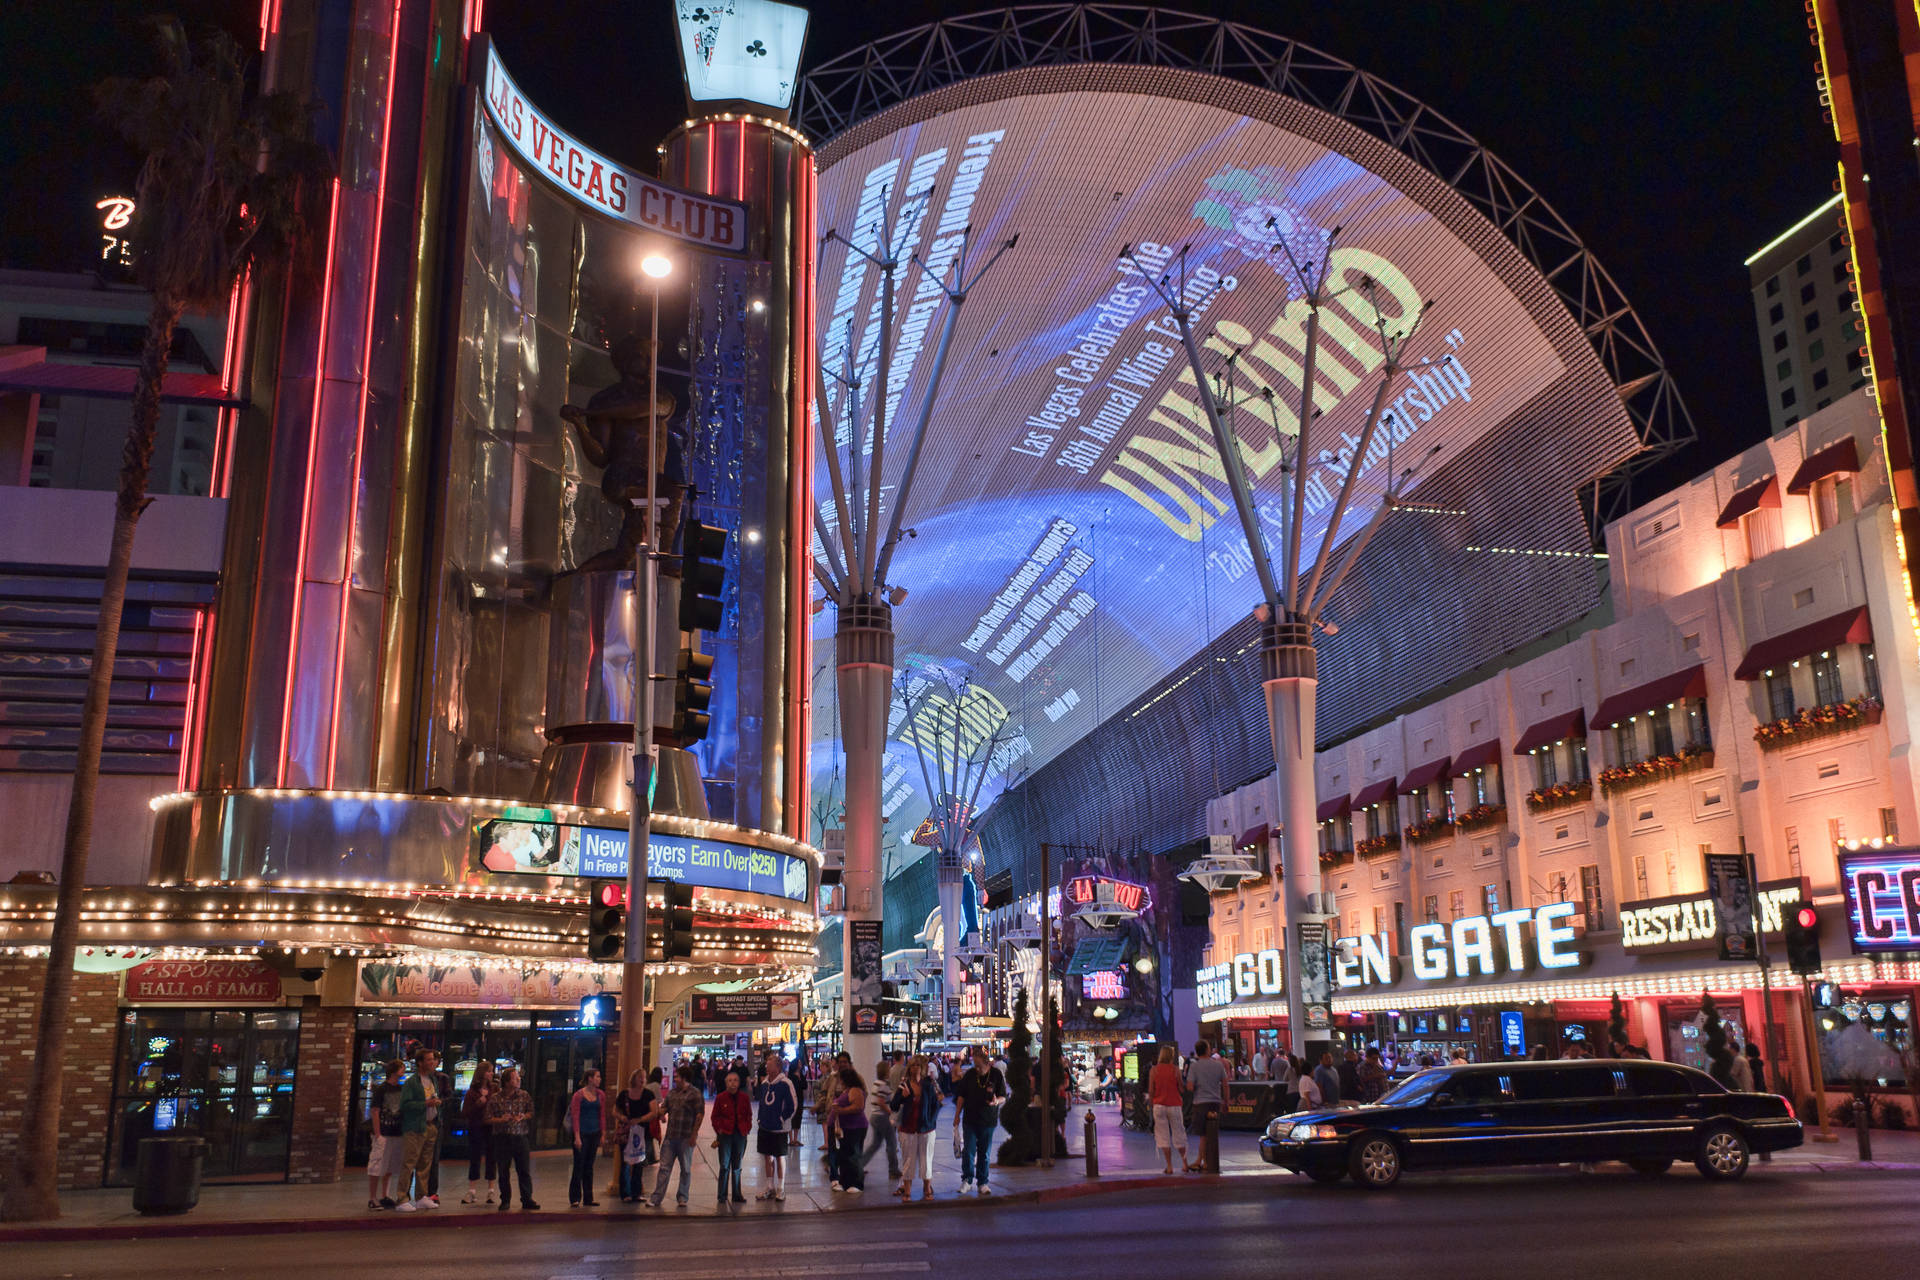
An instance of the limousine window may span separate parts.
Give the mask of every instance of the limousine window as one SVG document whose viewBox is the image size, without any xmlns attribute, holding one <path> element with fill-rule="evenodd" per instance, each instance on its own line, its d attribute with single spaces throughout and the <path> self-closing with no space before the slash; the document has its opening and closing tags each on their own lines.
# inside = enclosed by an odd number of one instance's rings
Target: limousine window
<svg viewBox="0 0 1920 1280">
<path fill-rule="evenodd" d="M 1637 1097 L 1691 1096 L 1695 1092 L 1691 1078 L 1683 1072 L 1669 1068 L 1654 1066 L 1628 1066 L 1618 1073 L 1625 1076 L 1625 1093 Z"/>
<path fill-rule="evenodd" d="M 1428 1070 L 1409 1078 L 1382 1095 L 1378 1100 L 1378 1105 L 1389 1106 L 1414 1106 L 1426 1103 L 1439 1088 L 1448 1084 L 1448 1076 L 1443 1072 Z"/>
<path fill-rule="evenodd" d="M 1549 1101 L 1610 1097 L 1614 1096 L 1614 1073 L 1606 1067 L 1568 1066 L 1515 1072 L 1512 1078 L 1516 1098 L 1522 1101 Z"/>
<path fill-rule="evenodd" d="M 1509 1098 L 1503 1076 L 1489 1071 L 1469 1071 L 1454 1075 L 1447 1085 L 1447 1092 L 1455 1105 L 1492 1104 Z"/>
</svg>

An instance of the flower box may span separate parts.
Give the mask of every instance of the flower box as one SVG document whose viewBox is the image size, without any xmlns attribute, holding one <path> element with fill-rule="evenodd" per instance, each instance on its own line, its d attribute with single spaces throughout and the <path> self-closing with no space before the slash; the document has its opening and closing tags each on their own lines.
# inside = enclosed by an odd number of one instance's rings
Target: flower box
<svg viewBox="0 0 1920 1280">
<path fill-rule="evenodd" d="M 1356 858 L 1353 849 L 1324 851 L 1319 854 L 1320 865 L 1323 870 L 1331 870 L 1352 864 Z"/>
<path fill-rule="evenodd" d="M 1444 815 L 1440 814 L 1410 825 L 1403 830 L 1408 841 L 1415 844 L 1427 842 L 1449 836 L 1454 832 L 1455 824 Z"/>
<path fill-rule="evenodd" d="M 1632 764 L 1603 769 L 1597 776 L 1603 794 L 1611 795 L 1616 792 L 1669 779 L 1712 766 L 1715 755 L 1710 747 L 1688 747 L 1675 754 L 1655 756 Z"/>
<path fill-rule="evenodd" d="M 1531 812 L 1540 813 L 1570 807 L 1590 801 L 1592 794 L 1592 782 L 1560 783 L 1530 791 L 1526 801 Z"/>
<path fill-rule="evenodd" d="M 1757 726 L 1754 732 L 1755 740 L 1763 751 L 1778 750 L 1795 743 L 1849 731 L 1877 723 L 1882 719 L 1883 707 L 1879 699 L 1864 695 L 1847 700 L 1803 709 L 1792 716 Z"/>
<path fill-rule="evenodd" d="M 1457 817 L 1455 825 L 1460 832 L 1471 832 L 1502 824 L 1507 820 L 1507 810 L 1505 804 L 1482 804 L 1468 810 Z"/>
<path fill-rule="evenodd" d="M 1399 832 L 1389 832 L 1380 836 L 1361 839 L 1356 845 L 1356 851 L 1360 857 L 1372 857 L 1398 851 L 1401 847 L 1401 836 Z"/>
</svg>

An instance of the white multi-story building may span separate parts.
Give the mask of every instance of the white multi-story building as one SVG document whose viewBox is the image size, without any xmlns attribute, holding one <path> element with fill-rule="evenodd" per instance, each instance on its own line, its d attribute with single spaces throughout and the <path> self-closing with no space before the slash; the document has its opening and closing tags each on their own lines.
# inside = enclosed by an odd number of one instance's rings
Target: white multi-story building
<svg viewBox="0 0 1920 1280">
<path fill-rule="evenodd" d="M 1707 894 L 1705 854 L 1753 854 L 1761 892 L 1810 893 L 1825 915 L 1824 955 L 1836 1005 L 1872 1005 L 1871 1034 L 1900 1052 L 1911 1048 L 1914 967 L 1849 955 L 1836 858 L 1846 844 L 1920 834 L 1920 787 L 1911 750 L 1920 731 L 1920 652 L 1873 400 L 1857 392 L 1608 525 L 1605 534 L 1611 601 L 1571 634 L 1528 650 L 1483 678 L 1319 753 L 1316 769 L 1321 823 L 1314 842 L 1337 914 L 1335 933 L 1387 954 L 1389 963 L 1343 965 L 1335 1018 L 1349 1037 L 1393 1042 L 1404 1058 L 1462 1048 L 1478 1058 L 1514 1051 L 1513 1024 L 1528 1050 L 1604 1038 L 1611 996 L 1627 1002 L 1629 1038 L 1660 1057 L 1697 1063 L 1701 990 L 1716 991 L 1740 1040 L 1767 1020 L 1757 965 L 1722 963 L 1696 902 Z M 1273 880 L 1259 879 L 1214 896 L 1209 966 L 1280 945 L 1282 923 Z M 1520 937 L 1498 964 L 1478 962 L 1476 921 L 1523 908 L 1555 908 L 1580 940 L 1565 968 L 1541 962 L 1541 939 Z M 1211 803 L 1208 830 L 1259 846 L 1276 799 L 1268 777 Z M 1773 1061 L 1806 1089 L 1798 987 L 1775 998 Z M 1208 1015 L 1248 1043 L 1282 1036 L 1273 1016 L 1236 1017 L 1230 1004 Z M 1244 998 L 1235 1004 L 1266 1016 L 1272 1005 Z"/>
</svg>

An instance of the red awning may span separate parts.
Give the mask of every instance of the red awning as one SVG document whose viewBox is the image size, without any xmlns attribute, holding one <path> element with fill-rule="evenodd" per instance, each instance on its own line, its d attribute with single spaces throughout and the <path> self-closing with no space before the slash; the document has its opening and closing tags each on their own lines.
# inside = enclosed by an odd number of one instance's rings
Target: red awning
<svg viewBox="0 0 1920 1280">
<path fill-rule="evenodd" d="M 1873 637 L 1867 608 L 1863 606 L 1808 625 L 1774 638 L 1760 641 L 1750 647 L 1734 674 L 1736 679 L 1747 681 L 1759 680 L 1769 671 L 1810 655 L 1829 650 L 1842 643 L 1872 643 Z"/>
<path fill-rule="evenodd" d="M 1522 735 L 1513 748 L 1513 754 L 1526 754 L 1540 747 L 1549 745 L 1568 738 L 1584 738 L 1586 734 L 1585 714 L 1583 710 L 1578 709 L 1560 714 L 1532 726 Z"/>
<path fill-rule="evenodd" d="M 80 365 L 42 361 L 0 370 L 0 392 L 19 392 L 87 398 L 131 399 L 138 370 L 132 366 Z M 168 404 L 197 404 L 224 407 L 244 407 L 247 402 L 244 395 L 228 391 L 217 374 L 167 372 L 163 375 L 160 400 Z"/>
<path fill-rule="evenodd" d="M 1353 797 L 1353 809 L 1365 809 L 1371 807 L 1395 795 L 1396 783 L 1395 778 L 1387 778 L 1364 788 Z"/>
<path fill-rule="evenodd" d="M 1260 824 L 1242 833 L 1235 845 L 1236 849 L 1251 846 L 1264 847 L 1268 836 L 1269 824 Z"/>
<path fill-rule="evenodd" d="M 1324 822 L 1347 814 L 1351 809 L 1350 797 L 1341 795 L 1320 803 L 1317 809 L 1317 822 Z"/>
<path fill-rule="evenodd" d="M 1450 771 L 1453 763 L 1451 757 L 1444 757 L 1415 768 L 1400 782 L 1399 789 L 1402 793 L 1415 793 L 1437 781 L 1453 776 Z"/>
<path fill-rule="evenodd" d="M 1736 527 L 1741 518 L 1760 508 L 1778 508 L 1780 504 L 1777 477 L 1770 475 L 1764 479 L 1748 486 L 1735 493 L 1722 509 L 1717 521 L 1718 528 L 1727 529 Z"/>
<path fill-rule="evenodd" d="M 1704 665 L 1698 665 L 1604 699 L 1591 719 L 1589 728 L 1600 729 L 1684 698 L 1705 696 Z"/>
<path fill-rule="evenodd" d="M 1837 474 L 1853 474 L 1861 471 L 1854 437 L 1848 436 L 1825 447 L 1808 456 L 1799 466 L 1788 483 L 1787 492 L 1791 494 L 1805 494 L 1818 481 Z"/>
<path fill-rule="evenodd" d="M 1498 762 L 1501 743 L 1496 739 L 1475 746 L 1454 757 L 1453 764 L 1454 776 L 1464 776 L 1468 771 Z"/>
</svg>

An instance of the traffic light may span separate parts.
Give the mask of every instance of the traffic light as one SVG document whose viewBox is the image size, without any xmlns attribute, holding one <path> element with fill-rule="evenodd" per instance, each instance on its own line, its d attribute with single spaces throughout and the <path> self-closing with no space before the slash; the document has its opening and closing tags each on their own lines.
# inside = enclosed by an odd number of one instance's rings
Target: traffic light
<svg viewBox="0 0 1920 1280">
<path fill-rule="evenodd" d="M 679 650 L 672 731 L 682 747 L 701 741 L 708 733 L 711 720 L 708 709 L 713 693 L 711 678 L 715 658 L 687 647 Z"/>
<path fill-rule="evenodd" d="M 722 561 L 728 537 L 726 530 L 706 525 L 698 521 L 689 521 L 684 528 L 679 625 L 683 631 L 717 631 L 722 624 L 723 610 L 719 597 L 725 583 L 725 570 Z"/>
<path fill-rule="evenodd" d="M 617 1020 L 617 997 L 607 992 L 583 997 L 580 1003 L 578 1025 L 582 1028 L 603 1028 L 612 1026 Z"/>
<path fill-rule="evenodd" d="M 1784 925 L 1784 937 L 1789 968 L 1794 973 L 1804 975 L 1818 974 L 1822 968 L 1818 911 L 1810 904 L 1802 903 L 1791 908 Z"/>
<path fill-rule="evenodd" d="M 668 881 L 665 886 L 665 908 L 661 922 L 664 957 L 668 960 L 691 957 L 694 947 L 693 931 L 692 886 L 683 883 Z"/>
<path fill-rule="evenodd" d="M 594 888 L 589 907 L 589 925 L 588 958 L 597 961 L 609 961 L 620 957 L 624 953 L 627 918 L 625 887 L 617 883 L 603 883 Z"/>
</svg>

